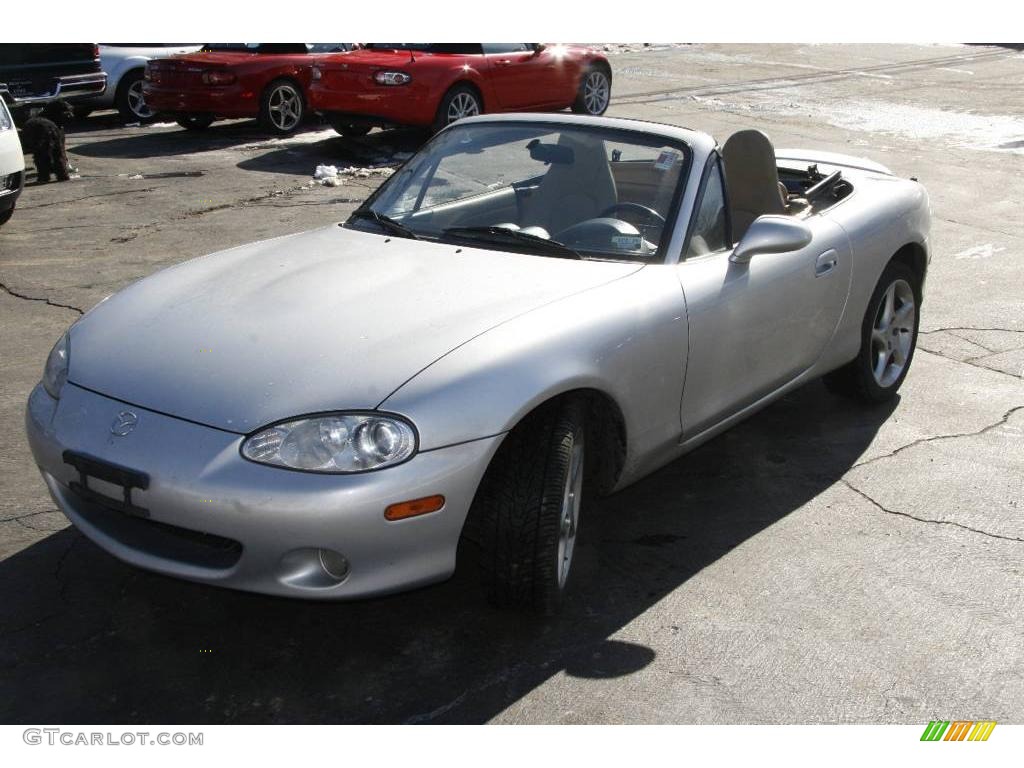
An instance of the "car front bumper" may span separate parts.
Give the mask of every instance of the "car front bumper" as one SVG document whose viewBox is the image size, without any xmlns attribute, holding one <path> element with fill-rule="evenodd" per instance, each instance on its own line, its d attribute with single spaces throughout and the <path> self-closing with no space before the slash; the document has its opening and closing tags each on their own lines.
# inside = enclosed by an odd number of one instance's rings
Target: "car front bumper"
<svg viewBox="0 0 1024 768">
<path fill-rule="evenodd" d="M 102 548 L 132 565 L 180 578 L 249 591 L 300 598 L 343 599 L 379 595 L 443 580 L 452 574 L 463 524 L 480 480 L 502 437 L 493 437 L 420 453 L 402 465 L 355 475 L 314 474 L 260 465 L 241 458 L 239 451 L 243 436 L 129 405 L 68 383 L 57 402 L 38 385 L 29 398 L 25 423 L 32 453 L 54 500 L 75 526 Z M 140 510 L 127 513 L 96 499 L 120 497 L 123 489 L 97 481 L 90 471 L 82 493 L 80 470 L 66 462 L 70 454 L 146 475 L 149 487 L 130 490 L 130 504 Z M 395 522 L 384 520 L 384 509 L 391 504 L 437 494 L 445 496 L 445 506 L 436 512 Z M 347 575 L 339 582 L 319 554 L 324 551 L 341 554 L 349 564 Z M 128 410 L 138 417 L 132 433 L 120 437 L 112 433 L 113 421 Z"/>
</svg>

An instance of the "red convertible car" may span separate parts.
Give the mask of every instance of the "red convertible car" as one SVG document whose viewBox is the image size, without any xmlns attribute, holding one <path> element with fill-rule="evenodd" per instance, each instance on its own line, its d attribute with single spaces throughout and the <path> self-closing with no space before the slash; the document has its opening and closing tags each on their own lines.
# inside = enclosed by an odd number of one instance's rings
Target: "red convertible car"
<svg viewBox="0 0 1024 768">
<path fill-rule="evenodd" d="M 611 68 L 606 58 L 587 48 L 531 43 L 441 43 L 373 43 L 350 53 L 320 57 L 313 68 L 308 92 L 310 109 L 324 114 L 334 128 L 344 135 L 363 135 L 376 126 L 421 126 L 439 130 L 454 120 L 486 112 L 556 111 L 570 107 L 577 113 L 603 115 L 610 101 Z"/>
<path fill-rule="evenodd" d="M 206 43 L 199 52 L 150 61 L 147 65 L 143 89 L 146 104 L 155 111 L 169 113 L 185 128 L 195 130 L 204 129 L 218 118 L 257 117 L 266 130 L 281 135 L 291 133 L 300 126 L 307 113 L 307 89 L 314 55 L 351 50 L 349 43 Z"/>
</svg>

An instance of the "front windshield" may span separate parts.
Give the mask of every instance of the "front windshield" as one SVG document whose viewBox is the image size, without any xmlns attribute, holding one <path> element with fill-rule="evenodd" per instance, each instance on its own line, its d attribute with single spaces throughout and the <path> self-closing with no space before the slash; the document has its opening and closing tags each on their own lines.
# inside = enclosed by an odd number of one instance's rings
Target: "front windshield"
<svg viewBox="0 0 1024 768">
<path fill-rule="evenodd" d="M 658 256 L 685 177 L 689 151 L 684 144 L 644 133 L 568 124 L 495 122 L 453 126 L 431 141 L 380 189 L 346 225 L 379 233 L 383 229 L 382 216 L 420 238 L 460 242 L 468 236 L 504 250 L 549 251 L 537 239 L 553 241 L 584 257 L 650 261 Z"/>
</svg>

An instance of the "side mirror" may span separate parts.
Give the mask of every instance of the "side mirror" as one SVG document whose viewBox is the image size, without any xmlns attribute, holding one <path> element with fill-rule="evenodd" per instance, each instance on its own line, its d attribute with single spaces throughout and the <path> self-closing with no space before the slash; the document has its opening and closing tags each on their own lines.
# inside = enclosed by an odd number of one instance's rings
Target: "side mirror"
<svg viewBox="0 0 1024 768">
<path fill-rule="evenodd" d="M 789 216 L 775 215 L 763 215 L 753 222 L 730 256 L 730 261 L 744 264 L 749 262 L 753 256 L 760 254 L 784 253 L 798 250 L 808 245 L 812 239 L 812 232 L 806 224 Z"/>
<path fill-rule="evenodd" d="M 547 46 L 543 43 L 533 43 L 534 54 L 538 54 L 545 50 Z"/>
</svg>

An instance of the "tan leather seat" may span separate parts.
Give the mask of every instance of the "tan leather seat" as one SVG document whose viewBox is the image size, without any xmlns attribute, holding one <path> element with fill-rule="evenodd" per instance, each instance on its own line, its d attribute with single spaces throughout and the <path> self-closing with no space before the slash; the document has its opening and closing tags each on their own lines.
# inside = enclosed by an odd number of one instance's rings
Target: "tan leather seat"
<svg viewBox="0 0 1024 768">
<path fill-rule="evenodd" d="M 749 129 L 732 134 L 721 149 L 728 188 L 733 239 L 739 241 L 754 220 L 764 214 L 787 214 L 785 187 L 779 181 L 774 149 L 768 136 L 759 130 Z"/>
<path fill-rule="evenodd" d="M 604 143 L 600 138 L 567 133 L 560 136 L 558 145 L 573 148 L 574 161 L 566 164 L 552 163 L 535 191 L 523 200 L 522 227 L 541 226 L 554 237 L 563 230 L 584 220 L 597 217 L 605 210 L 617 202 L 617 193 Z"/>
</svg>

